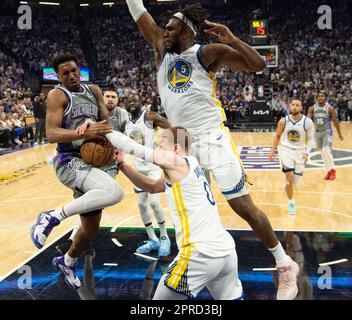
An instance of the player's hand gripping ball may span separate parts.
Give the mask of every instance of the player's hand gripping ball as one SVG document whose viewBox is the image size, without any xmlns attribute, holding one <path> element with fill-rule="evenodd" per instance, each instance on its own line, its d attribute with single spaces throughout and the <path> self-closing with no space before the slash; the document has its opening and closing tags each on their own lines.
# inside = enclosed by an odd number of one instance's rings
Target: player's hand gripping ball
<svg viewBox="0 0 352 320">
<path fill-rule="evenodd" d="M 97 138 L 86 139 L 83 143 L 80 148 L 80 153 L 81 157 L 86 163 L 95 167 L 102 167 L 108 164 L 112 159 L 114 152 L 114 148 L 108 140 L 104 137 L 95 137 Z"/>
</svg>

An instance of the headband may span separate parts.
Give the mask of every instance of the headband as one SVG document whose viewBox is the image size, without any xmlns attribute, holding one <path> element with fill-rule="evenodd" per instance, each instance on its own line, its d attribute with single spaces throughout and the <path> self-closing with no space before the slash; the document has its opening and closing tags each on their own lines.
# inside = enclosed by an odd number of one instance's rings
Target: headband
<svg viewBox="0 0 352 320">
<path fill-rule="evenodd" d="M 180 12 L 178 12 L 173 15 L 173 16 L 179 19 L 189 27 L 193 32 L 196 37 L 197 32 L 193 22 L 189 19 L 182 13 Z"/>
</svg>

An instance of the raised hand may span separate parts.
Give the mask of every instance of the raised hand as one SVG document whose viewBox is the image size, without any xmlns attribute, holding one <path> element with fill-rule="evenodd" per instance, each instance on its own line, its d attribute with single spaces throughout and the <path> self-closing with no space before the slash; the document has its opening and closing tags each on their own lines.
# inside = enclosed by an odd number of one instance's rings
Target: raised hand
<svg viewBox="0 0 352 320">
<path fill-rule="evenodd" d="M 225 44 L 229 44 L 233 42 L 237 38 L 230 30 L 227 26 L 205 20 L 205 24 L 210 28 L 203 31 L 215 38 L 218 42 Z"/>
</svg>

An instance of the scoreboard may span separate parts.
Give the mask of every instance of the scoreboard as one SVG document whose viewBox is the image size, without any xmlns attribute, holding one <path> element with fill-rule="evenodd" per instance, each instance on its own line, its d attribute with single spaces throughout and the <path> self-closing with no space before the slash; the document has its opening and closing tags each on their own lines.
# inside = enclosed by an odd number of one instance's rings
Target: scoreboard
<svg viewBox="0 0 352 320">
<path fill-rule="evenodd" d="M 268 34 L 268 21 L 266 20 L 252 20 L 250 23 L 250 34 L 252 38 L 267 38 Z"/>
</svg>

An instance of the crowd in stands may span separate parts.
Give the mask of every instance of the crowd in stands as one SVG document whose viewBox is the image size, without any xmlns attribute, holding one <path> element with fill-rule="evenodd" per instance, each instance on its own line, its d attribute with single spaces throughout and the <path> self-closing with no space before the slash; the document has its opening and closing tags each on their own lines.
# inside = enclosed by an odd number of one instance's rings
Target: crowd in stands
<svg viewBox="0 0 352 320">
<path fill-rule="evenodd" d="M 294 97 L 301 99 L 306 113 L 309 106 L 313 105 L 318 91 L 323 89 L 329 93 L 329 103 L 337 110 L 339 120 L 352 121 L 352 63 L 350 57 L 352 51 L 351 42 L 351 14 L 346 0 L 336 0 L 333 9 L 333 28 L 329 30 L 322 30 L 317 27 L 319 1 L 315 0 L 309 2 L 301 0 L 284 2 L 267 0 L 258 0 L 242 6 L 235 2 L 228 2 L 224 8 L 208 2 L 205 6 L 211 14 L 208 18 L 216 22 L 226 24 L 242 41 L 249 42 L 249 21 L 253 18 L 252 13 L 259 3 L 267 3 L 262 9 L 263 17 L 269 17 L 269 31 L 271 44 L 279 45 L 279 63 L 277 68 L 264 70 L 264 75 L 272 94 L 270 104 L 276 121 L 289 112 L 289 100 Z M 12 17 L 0 16 L 0 31 L 2 35 L 0 42 L 18 56 L 17 60 L 0 53 L 0 127 L 2 131 L 9 130 L 10 142 L 15 143 L 31 138 L 29 133 L 24 130 L 24 136 L 14 135 L 10 128 L 10 121 L 13 129 L 18 127 L 23 116 L 32 112 L 34 99 L 33 93 L 23 85 L 23 62 L 27 62 L 31 70 L 39 70 L 44 66 L 50 66 L 51 58 L 60 52 L 70 52 L 76 54 L 82 66 L 87 66 L 87 60 L 81 48 L 81 41 L 77 23 L 77 15 L 61 14 L 55 9 L 42 9 L 33 20 L 33 30 L 18 30 L 16 20 Z M 136 91 L 141 96 L 145 109 L 162 112 L 156 82 L 156 70 L 154 62 L 154 52 L 143 39 L 125 6 L 117 6 L 110 9 L 98 10 L 85 9 L 83 16 L 88 27 L 87 33 L 96 53 L 97 67 L 104 78 L 107 87 L 114 87 L 118 93 L 122 107 L 129 92 Z M 251 107 L 258 96 L 257 75 L 238 71 L 225 67 L 217 73 L 217 96 L 221 101 L 230 125 L 240 121 L 246 121 Z M 153 17 L 160 23 L 159 15 L 171 6 L 148 5 Z M 206 43 L 212 42 L 208 35 L 201 32 L 196 41 Z"/>
</svg>

